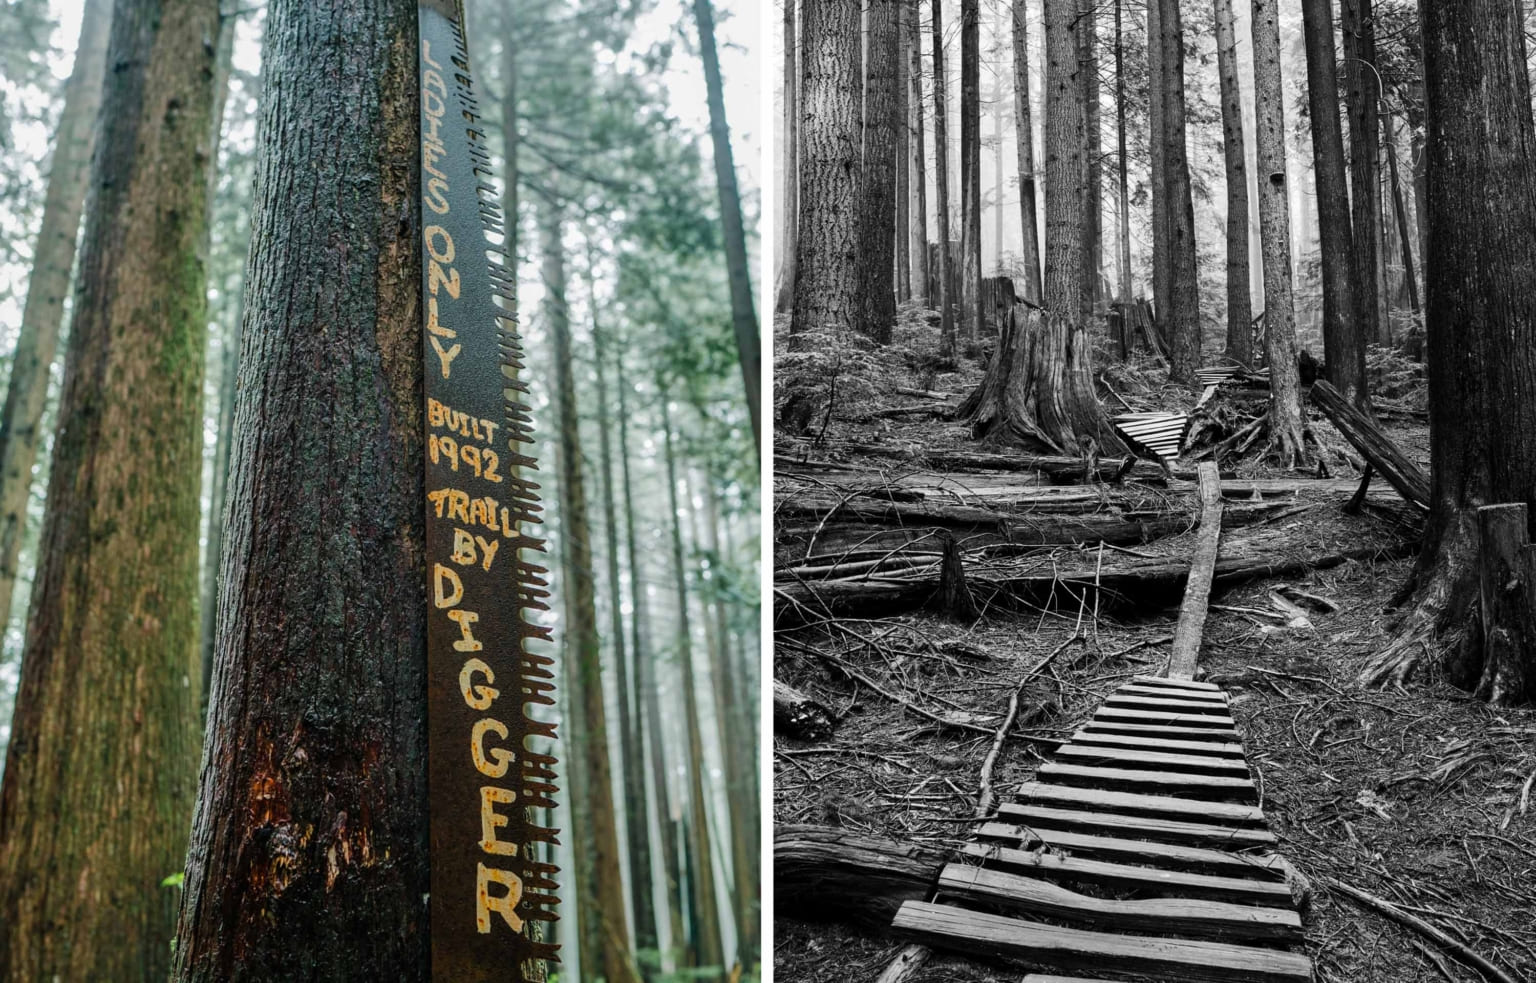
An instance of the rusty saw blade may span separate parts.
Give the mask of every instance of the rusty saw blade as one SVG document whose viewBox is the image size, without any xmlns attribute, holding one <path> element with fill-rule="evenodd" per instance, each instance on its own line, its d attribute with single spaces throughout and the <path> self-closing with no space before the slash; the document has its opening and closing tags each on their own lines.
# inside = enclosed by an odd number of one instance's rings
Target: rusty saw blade
<svg viewBox="0 0 1536 983">
<path fill-rule="evenodd" d="M 544 980 L 544 961 L 556 959 L 556 946 L 544 941 L 558 905 L 554 865 L 540 861 L 540 843 L 552 848 L 557 831 L 537 821 L 543 810 L 554 809 L 555 757 L 529 745 L 550 746 L 555 726 L 532 716 L 532 707 L 554 705 L 552 659 L 528 650 L 530 640 L 548 640 L 548 630 L 528 620 L 532 612 L 546 609 L 545 569 L 524 559 L 524 551 L 543 551 L 544 543 L 526 531 L 539 522 L 538 486 L 525 476 L 537 468 L 530 446 L 534 440 L 515 318 L 515 273 L 502 245 L 506 238 L 474 91 L 459 0 L 419 0 L 420 154 L 426 450 L 426 563 L 428 574 L 428 693 L 432 978 L 439 981 Z"/>
</svg>

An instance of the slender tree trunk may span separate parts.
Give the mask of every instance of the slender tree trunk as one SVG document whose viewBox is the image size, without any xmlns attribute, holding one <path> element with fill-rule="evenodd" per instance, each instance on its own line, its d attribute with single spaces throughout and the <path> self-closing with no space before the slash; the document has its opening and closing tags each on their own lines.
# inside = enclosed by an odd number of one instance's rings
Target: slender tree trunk
<svg viewBox="0 0 1536 983">
<path fill-rule="evenodd" d="M 1098 299 L 1102 258 L 1102 147 L 1099 99 L 1100 91 L 1097 48 L 1096 3 L 1091 0 L 1084 0 L 1077 40 L 1082 46 L 1079 71 L 1084 91 L 1085 119 L 1085 156 L 1086 178 L 1083 206 L 1083 262 L 1081 286 L 1081 301 L 1085 314 L 1091 315 Z"/>
<path fill-rule="evenodd" d="M 775 314 L 791 313 L 793 305 L 793 292 L 796 273 L 798 205 L 798 146 L 799 126 L 796 19 L 797 0 L 781 0 L 783 7 L 783 141 L 782 146 L 783 192 L 781 198 L 782 232 L 777 247 L 779 255 L 779 272 L 775 306 Z"/>
<path fill-rule="evenodd" d="M 1045 162 L 1045 233 L 1044 306 L 1075 325 L 1081 323 L 1080 286 L 1082 278 L 1085 182 L 1087 178 L 1084 91 L 1078 75 L 1082 46 L 1076 33 L 1083 27 L 1077 0 L 1048 0 L 1045 6 L 1046 101 Z"/>
<path fill-rule="evenodd" d="M 960 328 L 962 337 L 968 344 L 978 339 L 983 317 L 980 301 L 981 261 L 980 210 L 981 204 L 980 177 L 980 85 L 979 0 L 961 0 L 960 46 L 961 50 L 961 209 L 962 265 L 960 289 Z"/>
<path fill-rule="evenodd" d="M 0 629 L 8 624 L 18 572 L 18 556 L 27 525 L 27 507 L 51 368 L 57 351 L 65 295 L 69 291 L 94 141 L 94 127 L 102 98 L 103 78 L 112 5 L 108 0 L 90 0 L 84 8 L 73 68 L 66 86 L 30 276 L 0 424 Z"/>
<path fill-rule="evenodd" d="M 1223 147 L 1225 163 L 1227 217 L 1226 243 L 1227 249 L 1226 275 L 1227 309 L 1226 357 L 1242 365 L 1253 366 L 1252 321 L 1248 243 L 1248 186 L 1234 14 L 1231 0 L 1215 0 L 1215 18 L 1223 129 Z"/>
<path fill-rule="evenodd" d="M 866 69 L 864 151 L 859 204 L 859 250 L 858 275 L 861 306 L 860 330 L 881 345 L 890 342 L 895 319 L 894 252 L 897 182 L 899 110 L 897 0 L 869 0 Z"/>
<path fill-rule="evenodd" d="M 909 69 L 910 61 L 908 24 L 915 17 L 908 0 L 895 0 L 897 25 L 896 94 L 896 108 L 894 116 L 896 134 L 894 167 L 896 176 L 894 241 L 895 245 L 895 281 L 896 299 L 901 302 L 910 302 L 912 294 L 909 229 L 911 224 L 910 148 L 911 134 L 909 97 L 910 89 Z"/>
<path fill-rule="evenodd" d="M 1354 258 L 1342 136 L 1340 127 L 1338 87 L 1333 40 L 1331 0 L 1303 0 L 1302 9 L 1308 69 L 1308 88 L 1318 212 L 1323 303 L 1323 326 L 1326 378 L 1352 403 L 1363 406 L 1367 396 L 1365 376 L 1365 339 L 1356 316 Z"/>
<path fill-rule="evenodd" d="M 208 179 L 218 10 L 215 0 L 123 0 L 114 10 L 106 61 L 118 67 L 104 93 L 90 178 L 91 206 L 84 230 L 45 517 L 0 804 L 0 975 L 9 980 L 165 978 L 176 900 L 159 882 L 182 866 L 196 772 L 199 677 L 197 588 Z M 72 192 L 62 185 L 52 193 L 56 241 L 39 243 L 50 264 L 73 252 Z M 88 24 L 77 87 L 91 77 L 96 41 Z M 72 148 L 63 149 L 60 179 L 68 185 Z M 44 308 L 33 308 L 37 333 L 50 331 Z M 39 305 L 57 283 L 33 282 Z M 63 137 L 79 140 L 78 120 L 72 120 Z"/>
<path fill-rule="evenodd" d="M 861 33 L 859 0 L 817 0 L 802 7 L 800 135 L 801 139 L 793 314 L 790 329 L 792 337 L 808 331 L 843 331 L 853 329 L 860 319 L 857 206 L 862 154 L 858 108 L 862 100 L 862 81 L 857 66 Z"/>
<path fill-rule="evenodd" d="M 1016 140 L 1019 174 L 1022 241 L 1022 261 L 1025 272 L 1023 290 L 1025 299 L 1036 305 L 1042 304 L 1042 297 L 1032 114 L 1029 91 L 1029 69 L 1027 7 L 1026 0 L 1012 0 L 1013 75 Z"/>
<path fill-rule="evenodd" d="M 1404 271 L 1405 284 L 1411 308 L 1416 315 L 1421 313 L 1421 305 L 1411 243 L 1413 238 L 1409 225 L 1399 173 L 1396 139 L 1391 117 L 1387 117 L 1387 155 L 1393 204 Z"/>
<path fill-rule="evenodd" d="M 933 298 L 928 296 L 929 266 L 927 243 L 927 206 L 923 92 L 922 87 L 922 57 L 920 4 L 913 0 L 907 18 L 910 92 L 909 99 L 911 136 L 910 143 L 910 185 L 913 198 L 911 220 L 909 228 L 913 283 L 913 291 L 924 306 L 933 304 Z"/>
<path fill-rule="evenodd" d="M 1124 0 L 1115 0 L 1114 12 L 1115 24 L 1115 62 L 1116 84 L 1118 205 L 1119 283 L 1119 302 L 1129 305 L 1133 299 L 1133 276 L 1131 266 L 1127 132 L 1127 108 L 1125 87 L 1123 13 Z"/>
<path fill-rule="evenodd" d="M 934 91 L 935 162 L 936 168 L 936 206 L 939 266 L 938 285 L 938 303 L 941 314 L 941 354 L 946 358 L 954 355 L 956 344 L 956 328 L 953 310 L 955 299 L 952 295 L 954 283 L 950 247 L 950 218 L 946 77 L 942 23 L 943 0 L 931 0 Z"/>
<path fill-rule="evenodd" d="M 1381 318 L 1378 285 L 1378 237 L 1381 224 L 1379 127 L 1377 117 L 1380 94 L 1377 79 L 1372 0 L 1340 0 L 1346 107 L 1349 119 L 1353 265 L 1357 329 L 1365 342 L 1387 343 L 1387 327 Z"/>
<path fill-rule="evenodd" d="M 1179 0 L 1157 0 L 1161 45 L 1161 78 L 1163 94 L 1164 163 L 1168 197 L 1167 211 L 1171 308 L 1167 327 L 1170 349 L 1170 379 L 1188 385 L 1197 384 L 1195 372 L 1201 365 L 1201 329 L 1192 194 L 1185 135 L 1184 62 L 1182 27 Z"/>
<path fill-rule="evenodd" d="M 1265 293 L 1265 349 L 1271 377 L 1269 421 L 1274 451 L 1282 461 L 1291 466 L 1304 457 L 1290 260 L 1290 241 L 1280 40 L 1276 0 L 1252 0 L 1260 212 Z"/>
<path fill-rule="evenodd" d="M 1168 234 L 1168 190 L 1165 134 L 1167 127 L 1165 102 L 1163 95 L 1166 83 L 1161 37 L 1160 0 L 1147 0 L 1146 7 L 1148 130 L 1149 178 L 1150 182 L 1154 320 L 1166 339 L 1173 306 L 1171 256 Z"/>
<path fill-rule="evenodd" d="M 177 980 L 230 980 L 325 977 L 420 980 L 428 973 L 425 637 L 421 287 L 414 150 L 418 135 L 416 5 L 392 0 L 340 8 L 280 0 L 269 5 L 245 333 L 221 577 L 225 584 L 201 784 L 175 947 Z M 202 45 L 196 33 L 173 49 L 178 60 Z M 359 230 L 343 245 L 335 237 L 340 228 Z M 316 434 L 325 434 L 325 453 L 314 453 Z M 292 201 L 318 203 L 296 214 Z"/>
<path fill-rule="evenodd" d="M 696 890 L 695 903 L 690 909 L 698 929 L 695 937 L 697 966 L 724 966 L 720 919 L 715 894 L 714 861 L 710 828 L 707 816 L 703 774 L 705 765 L 700 717 L 700 703 L 696 689 L 689 611 L 689 590 L 683 548 L 674 434 L 665 393 L 661 401 L 670 513 L 671 546 L 679 611 L 678 634 L 678 667 L 682 678 L 683 704 L 682 711 L 688 744 L 687 753 L 689 784 L 689 839 L 688 862 Z"/>
</svg>

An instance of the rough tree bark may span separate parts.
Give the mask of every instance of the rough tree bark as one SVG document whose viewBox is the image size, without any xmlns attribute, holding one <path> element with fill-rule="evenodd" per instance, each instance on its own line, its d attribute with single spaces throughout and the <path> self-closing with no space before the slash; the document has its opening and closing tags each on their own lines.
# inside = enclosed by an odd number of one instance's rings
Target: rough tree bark
<svg viewBox="0 0 1536 983">
<path fill-rule="evenodd" d="M 1029 73 L 1027 7 L 1026 0 L 1012 0 L 1013 77 L 1016 143 L 1020 190 L 1021 226 L 1021 260 L 1025 269 L 1024 290 L 1025 299 L 1038 307 L 1042 300 L 1032 113 L 1029 91 Z"/>
<path fill-rule="evenodd" d="M 1100 293 L 1100 272 L 1102 268 L 1102 150 L 1096 0 L 1084 0 L 1080 12 L 1078 39 L 1081 46 L 1079 76 L 1084 89 L 1085 123 L 1085 169 L 1082 267 L 1080 285 L 1081 303 L 1085 317 L 1092 316 Z"/>
<path fill-rule="evenodd" d="M 918 301 L 926 306 L 933 302 L 927 295 L 929 272 L 927 241 L 927 208 L 924 112 L 922 85 L 922 31 L 919 5 L 914 2 L 907 18 L 909 67 L 910 185 L 913 198 L 908 233 L 910 237 L 909 255 L 912 266 L 913 290 Z"/>
<path fill-rule="evenodd" d="M 1127 126 L 1127 106 L 1125 90 L 1123 0 L 1115 0 L 1114 14 L 1115 32 L 1115 46 L 1118 207 L 1119 303 L 1129 305 L 1133 299 L 1133 276 L 1131 268 Z"/>
<path fill-rule="evenodd" d="M 974 342 L 979 336 L 985 314 L 981 304 L 981 221 L 979 0 L 960 0 L 961 17 L 960 36 L 961 120 L 960 137 L 962 270 L 960 276 L 960 333 L 965 342 Z"/>
<path fill-rule="evenodd" d="M 1378 282 L 1378 237 L 1381 229 L 1379 128 L 1377 115 L 1380 96 L 1377 71 L 1372 0 L 1340 0 L 1342 51 L 1344 60 L 1345 104 L 1349 122 L 1353 265 L 1356 327 L 1364 343 L 1389 343 L 1389 326 L 1381 315 Z"/>
<path fill-rule="evenodd" d="M 939 267 L 937 300 L 941 315 L 941 356 L 953 357 L 956 343 L 956 329 L 953 310 L 956 299 L 952 297 L 953 275 L 950 250 L 947 103 L 947 91 L 942 22 L 943 0 L 931 0 L 932 23 L 931 38 L 933 57 L 935 151 L 936 176 L 935 180 Z"/>
<path fill-rule="evenodd" d="M 1333 39 L 1332 0 L 1302 0 L 1302 10 L 1308 74 L 1308 91 L 1319 226 L 1325 368 L 1327 379 L 1351 402 L 1362 406 L 1367 397 L 1365 377 L 1365 336 L 1357 316 L 1351 220 L 1339 110 L 1338 84 Z"/>
<path fill-rule="evenodd" d="M 177 980 L 216 980 L 333 977 L 422 980 L 428 972 L 426 739 L 422 364 L 416 172 L 417 108 L 416 6 L 403 0 L 378 0 L 342 7 L 278 0 L 268 7 L 251 256 L 222 579 L 225 583 L 203 769 L 175 946 Z M 191 38 L 175 50 L 179 59 L 202 44 Z M 316 434 L 325 434 L 325 453 L 315 453 Z M 313 203 L 296 216 L 293 200 Z M 336 229 L 359 230 L 343 242 Z"/>
<path fill-rule="evenodd" d="M 1215 0 L 1215 23 L 1223 130 L 1226 190 L 1226 266 L 1227 310 L 1226 357 L 1244 366 L 1253 367 L 1252 320 L 1248 238 L 1249 207 L 1247 170 L 1233 0 Z"/>
<path fill-rule="evenodd" d="M 783 172 L 781 204 L 782 226 L 777 250 L 779 254 L 779 270 L 774 311 L 777 315 L 792 311 L 797 248 L 798 194 L 798 153 L 799 119 L 797 61 L 796 12 L 797 0 L 781 0 L 783 7 L 783 123 L 781 164 Z"/>
<path fill-rule="evenodd" d="M 857 251 L 859 247 L 857 215 L 861 153 L 858 111 L 862 98 L 862 82 L 857 67 L 860 43 L 860 0 L 820 0 L 802 7 L 799 192 L 793 309 L 790 331 L 792 337 L 810 331 L 852 331 L 859 315 Z"/>
<path fill-rule="evenodd" d="M 1157 0 L 1161 62 L 1160 77 L 1163 108 L 1164 177 L 1167 193 L 1167 238 L 1169 251 L 1170 305 L 1165 330 L 1170 349 L 1170 379 L 1186 385 L 1196 385 L 1196 370 L 1201 366 L 1201 332 L 1198 278 L 1191 181 L 1188 163 L 1185 128 L 1184 63 L 1182 24 L 1179 0 Z"/>
<path fill-rule="evenodd" d="M 1477 0 L 1452 6 L 1422 6 L 1426 115 L 1427 239 L 1429 251 L 1425 258 L 1432 471 L 1431 509 L 1417 566 L 1404 594 L 1410 612 L 1398 638 L 1364 673 L 1368 680 L 1405 679 L 1428 651 L 1445 656 L 1450 679 L 1495 703 L 1512 704 L 1536 699 L 1529 638 L 1523 646 L 1490 646 L 1499 631 L 1520 629 L 1517 620 L 1486 624 L 1480 606 L 1480 538 L 1477 507 L 1505 503 L 1530 504 L 1536 476 L 1536 289 L 1532 281 L 1536 219 L 1536 173 L 1528 165 L 1535 142 L 1521 4 L 1513 0 Z M 1523 658 L 1522 686 L 1507 685 L 1506 664 Z M 1441 646 L 1424 645 L 1431 635 L 1440 635 Z"/>
<path fill-rule="evenodd" d="M 895 272 L 895 298 L 897 302 L 909 302 L 912 295 L 910 241 L 912 198 L 910 162 L 911 122 L 909 101 L 910 89 L 909 23 L 917 16 L 905 0 L 896 0 L 896 23 L 897 45 L 894 125 L 895 129 L 895 217 L 894 222 Z"/>
<path fill-rule="evenodd" d="M 1282 462 L 1293 465 L 1304 457 L 1290 258 L 1290 239 L 1280 41 L 1276 0 L 1252 0 L 1259 203 L 1265 298 L 1265 352 L 1271 375 L 1269 421 L 1272 450 Z"/>
<path fill-rule="evenodd" d="M 1154 322 L 1161 336 L 1166 338 L 1172 304 L 1171 297 L 1172 284 L 1168 232 L 1168 202 L 1167 168 L 1163 135 L 1166 128 L 1166 111 L 1162 94 L 1164 89 L 1160 18 L 1160 0 L 1150 0 L 1145 5 L 1145 34 L 1147 41 L 1148 84 L 1146 92 L 1148 103 L 1148 144 L 1152 254 L 1152 293 Z"/>
<path fill-rule="evenodd" d="M 858 272 L 859 330 L 882 345 L 890 342 L 895 320 L 894 255 L 898 150 L 898 47 L 897 0 L 869 0 L 865 92 L 864 154 L 859 191 Z"/>
<path fill-rule="evenodd" d="M 1079 295 L 1083 260 L 1082 247 L 1083 202 L 1087 177 L 1084 90 L 1078 79 L 1081 47 L 1076 34 L 1081 27 L 1076 0 L 1050 0 L 1044 7 L 1045 54 L 1047 63 L 1046 88 L 1045 237 L 1043 295 L 1044 307 L 1075 325 L 1081 318 Z"/>
<path fill-rule="evenodd" d="M 1422 311 L 1412 249 L 1413 235 L 1410 229 L 1398 166 L 1396 134 L 1390 113 L 1386 120 L 1387 144 L 1387 158 L 1390 181 L 1390 188 L 1406 288 L 1411 309 L 1415 315 Z"/>
<path fill-rule="evenodd" d="M 26 514 L 51 367 L 57 351 L 65 295 L 69 290 L 94 143 L 94 129 L 101 100 L 111 9 L 110 0 L 89 0 L 82 13 L 82 25 L 70 78 L 66 84 L 29 281 L 0 424 L 0 626 L 8 625 L 18 572 L 17 559 L 26 526 Z"/>
<path fill-rule="evenodd" d="M 122 0 L 113 12 L 105 63 L 117 66 L 103 93 L 55 440 L 44 524 L 0 804 L 0 976 L 8 980 L 161 979 L 167 974 L 176 900 L 160 881 L 181 868 L 196 776 L 200 682 L 197 603 L 202 390 L 206 315 L 204 258 L 218 6 L 215 0 Z M 50 263 L 72 251 L 75 228 L 67 215 L 55 215 L 62 242 L 40 244 Z M 68 211 L 72 195 L 60 186 L 54 209 Z M 78 121 L 63 137 L 80 139 Z M 66 147 L 59 165 L 73 167 Z"/>
</svg>

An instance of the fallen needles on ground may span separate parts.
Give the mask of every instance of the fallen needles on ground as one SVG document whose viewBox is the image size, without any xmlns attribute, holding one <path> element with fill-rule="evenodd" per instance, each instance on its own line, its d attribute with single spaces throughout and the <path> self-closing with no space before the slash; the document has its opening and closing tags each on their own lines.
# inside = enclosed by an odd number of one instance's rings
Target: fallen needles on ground
<svg viewBox="0 0 1536 983">
<path fill-rule="evenodd" d="M 995 766 L 1008 733 L 1017 718 L 1020 699 L 1024 688 L 1048 665 L 1073 642 L 1081 638 L 1081 630 L 1078 626 L 1069 637 L 1044 657 L 1021 678 L 1011 695 L 1005 719 L 996 732 L 991 746 L 982 766 L 975 815 L 977 819 L 985 818 L 991 812 L 994 796 L 992 779 Z"/>
<path fill-rule="evenodd" d="M 1319 876 L 1319 880 L 1327 888 L 1341 893 L 1433 941 L 1461 961 L 1477 968 L 1485 978 L 1496 983 L 1516 983 L 1515 979 L 1499 967 L 1450 935 L 1393 903 L 1356 887 L 1326 876 Z"/>
</svg>

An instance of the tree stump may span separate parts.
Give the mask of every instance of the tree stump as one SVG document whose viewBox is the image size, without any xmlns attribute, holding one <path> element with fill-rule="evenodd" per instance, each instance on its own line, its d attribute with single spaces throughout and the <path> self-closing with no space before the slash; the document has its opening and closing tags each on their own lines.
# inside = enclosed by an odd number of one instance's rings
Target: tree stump
<svg viewBox="0 0 1536 983">
<path fill-rule="evenodd" d="M 946 614 L 958 620 L 973 621 L 979 617 L 980 613 L 966 583 L 958 546 L 952 534 L 946 531 L 942 536 L 942 558 L 939 588 L 937 594 L 937 606 Z"/>
<path fill-rule="evenodd" d="M 821 741 L 830 737 L 835 726 L 830 711 L 823 705 L 775 678 L 773 685 L 774 724 L 776 728 L 794 737 L 809 741 Z"/>
</svg>

